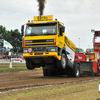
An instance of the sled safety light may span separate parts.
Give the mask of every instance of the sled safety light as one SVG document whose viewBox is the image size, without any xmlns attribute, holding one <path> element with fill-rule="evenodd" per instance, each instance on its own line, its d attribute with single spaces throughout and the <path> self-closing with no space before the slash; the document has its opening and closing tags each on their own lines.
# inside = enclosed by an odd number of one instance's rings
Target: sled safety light
<svg viewBox="0 0 100 100">
<path fill-rule="evenodd" d="M 98 83 L 98 91 L 100 94 L 100 80 Z"/>
<path fill-rule="evenodd" d="M 99 47 L 100 47 L 100 45 L 96 45 Z"/>
<path fill-rule="evenodd" d="M 92 29 L 91 28 L 91 32 L 94 32 L 96 30 Z"/>
</svg>

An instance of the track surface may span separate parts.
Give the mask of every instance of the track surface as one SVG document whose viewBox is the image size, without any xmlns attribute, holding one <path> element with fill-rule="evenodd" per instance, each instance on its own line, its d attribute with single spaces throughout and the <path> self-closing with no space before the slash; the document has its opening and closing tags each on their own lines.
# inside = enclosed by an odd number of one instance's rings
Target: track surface
<svg viewBox="0 0 100 100">
<path fill-rule="evenodd" d="M 53 77 L 44 77 L 43 75 L 43 71 L 40 69 L 36 69 L 38 70 L 32 70 L 16 71 L 8 71 L 0 72 L 0 92 L 5 91 L 7 91 L 13 89 L 19 89 L 28 87 L 41 86 L 55 84 L 62 84 L 70 82 L 69 83 L 73 82 L 71 83 L 75 82 L 77 83 L 79 82 L 91 80 L 98 80 L 98 81 L 100 80 L 100 76 L 96 77 L 92 76 L 88 76 L 87 78 L 87 76 L 83 76 L 79 78 L 74 78 L 65 76 Z"/>
</svg>

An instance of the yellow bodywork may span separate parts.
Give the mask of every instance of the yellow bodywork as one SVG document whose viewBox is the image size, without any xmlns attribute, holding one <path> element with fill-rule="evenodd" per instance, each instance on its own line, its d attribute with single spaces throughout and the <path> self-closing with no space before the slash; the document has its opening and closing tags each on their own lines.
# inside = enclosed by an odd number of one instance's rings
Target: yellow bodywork
<svg viewBox="0 0 100 100">
<path fill-rule="evenodd" d="M 65 42 L 67 46 L 69 46 L 75 53 L 76 47 L 70 40 L 69 40 L 67 36 L 65 36 Z"/>
<path fill-rule="evenodd" d="M 66 46 L 68 46 L 75 52 L 76 47 L 75 46 L 67 37 L 67 35 L 66 37 L 64 31 L 62 36 L 58 36 L 59 31 L 58 33 L 59 28 L 58 30 L 58 25 L 59 23 L 62 27 L 63 26 L 59 21 L 55 20 L 54 21 L 52 17 L 54 16 L 42 16 L 41 18 L 36 16 L 34 18 L 34 22 L 33 19 L 31 22 L 27 22 L 27 25 L 29 23 L 33 24 L 31 23 L 35 24 L 33 23 L 37 24 L 35 23 L 39 24 L 37 23 L 43 23 L 44 24 L 50 22 L 57 22 L 57 34 L 55 35 L 48 35 L 44 36 L 46 35 L 40 36 L 28 36 L 23 38 L 23 48 L 29 47 L 27 48 L 34 47 L 38 47 L 42 46 L 40 47 L 49 46 L 47 47 L 51 46 L 53 47 L 54 46 L 55 46 L 59 48 L 66 48 Z M 34 54 L 36 53 L 23 53 L 23 58 L 26 59 L 28 57 L 38 57 L 49 56 L 47 57 L 51 56 L 50 57 L 58 58 L 56 59 L 61 60 L 61 56 L 57 54 L 59 53 L 57 52 L 42 52 L 42 55 L 41 52 L 35 52 L 39 54 L 37 55 Z M 35 43 L 37 42 L 33 43 L 25 43 L 25 41 L 30 40 L 39 40 L 43 39 L 41 40 L 48 39 L 55 39 L 53 40 L 57 42 L 56 43 L 55 45 L 54 42 L 50 42 L 48 43 L 49 42 L 45 42 L 37 43 L 39 42 Z M 29 45 L 32 44 L 31 46 L 26 46 L 24 45 Z M 53 45 L 48 45 L 51 43 Z M 48 17 L 47 21 L 46 18 L 46 17 Z M 43 44 L 47 44 L 46 45 L 42 45 Z M 40 45 L 38 44 L 42 44 Z M 51 20 L 48 20 L 49 19 Z"/>
<path fill-rule="evenodd" d="M 23 38 L 23 41 L 26 41 L 26 40 L 40 40 L 40 39 L 43 39 L 44 40 L 44 39 L 56 39 L 57 38 L 57 35 L 49 35 L 49 36 L 29 36 L 29 37 L 25 37 Z M 23 46 L 23 47 L 39 47 L 40 45 L 37 45 L 37 46 Z M 41 43 L 31 43 L 31 44 L 44 44 L 44 42 L 41 42 Z M 44 45 L 41 45 L 42 48 Z M 30 43 L 26 43 L 26 44 L 30 44 Z M 48 42 L 45 43 L 48 44 Z M 46 45 L 46 46 L 49 46 L 49 45 Z M 51 42 L 52 44 L 53 42 Z M 52 46 L 54 46 L 53 44 Z M 49 42 L 50 43 L 50 42 Z"/>
<path fill-rule="evenodd" d="M 31 57 L 44 57 L 49 56 L 50 57 L 54 57 L 60 60 L 61 58 L 61 57 L 60 55 L 59 57 L 57 52 L 46 52 L 48 53 L 44 52 L 43 51 L 42 55 L 34 55 L 37 54 L 42 54 L 39 52 L 37 53 L 24 53 L 23 56 L 24 58 Z"/>
</svg>

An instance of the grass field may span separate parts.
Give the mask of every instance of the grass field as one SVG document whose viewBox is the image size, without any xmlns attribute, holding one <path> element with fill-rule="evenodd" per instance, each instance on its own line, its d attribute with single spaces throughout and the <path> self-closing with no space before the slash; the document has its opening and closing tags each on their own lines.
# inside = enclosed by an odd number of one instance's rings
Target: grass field
<svg viewBox="0 0 100 100">
<path fill-rule="evenodd" d="M 19 70 L 28 69 L 25 67 L 16 67 L 10 68 L 6 67 L 4 68 L 0 68 L 1 71 L 6 70 Z"/>
<path fill-rule="evenodd" d="M 11 70 L 17 70 L 15 71 L 19 70 L 23 70 L 28 68 L 26 67 L 15 67 L 11 68 L 5 67 L 4 68 L 0 68 L 0 71 L 4 71 Z M 38 68 L 34 68 L 37 69 L 42 69 L 42 67 Z"/>
<path fill-rule="evenodd" d="M 11 92 L 2 94 L 0 94 L 0 100 L 96 100 L 96 98 L 100 98 L 100 93 L 98 93 L 98 88 L 97 90 L 98 84 L 97 86 L 98 81 L 94 81 L 96 82 L 81 83 L 75 84 L 68 84 L 56 86 L 47 87 L 43 88 L 38 88 L 27 90 L 19 91 L 15 92 Z"/>
<path fill-rule="evenodd" d="M 0 63 L 0 71 L 4 71 L 11 70 L 13 71 L 14 70 L 18 71 L 16 70 L 22 70 L 27 69 L 26 64 L 24 63 L 12 63 L 12 68 L 9 68 L 9 65 L 11 64 L 7 63 Z M 37 69 L 42 69 L 42 67 L 38 68 L 34 68 Z"/>
<path fill-rule="evenodd" d="M 1 93 L 0 96 L 0 100 L 96 100 L 96 98 L 100 98 L 100 93 L 98 93 L 98 81 L 93 81 L 91 82 L 84 83 L 70 84 L 66 84 L 54 86 L 41 88 L 37 88 L 28 90 L 25 90 L 13 92 Z M 21 66 L 16 64 L 12 65 L 16 67 L 10 68 L 9 69 L 9 64 L 7 65 L 3 65 L 2 63 L 3 67 L 0 68 L 0 71 L 8 71 L 6 70 L 10 71 L 9 70 L 13 71 L 22 70 L 26 70 L 27 68 L 24 64 L 23 67 L 19 67 Z M 43 67 L 39 68 L 42 69 L 42 68 Z"/>
</svg>

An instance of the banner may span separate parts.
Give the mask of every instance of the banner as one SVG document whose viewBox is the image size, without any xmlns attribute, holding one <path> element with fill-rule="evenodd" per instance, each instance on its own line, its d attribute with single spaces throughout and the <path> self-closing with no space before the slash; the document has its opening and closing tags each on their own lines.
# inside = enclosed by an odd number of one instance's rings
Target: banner
<svg viewBox="0 0 100 100">
<path fill-rule="evenodd" d="M 13 48 L 11 44 L 5 40 L 4 41 L 3 47 L 6 47 L 7 50 L 7 48 L 12 49 Z"/>
</svg>

